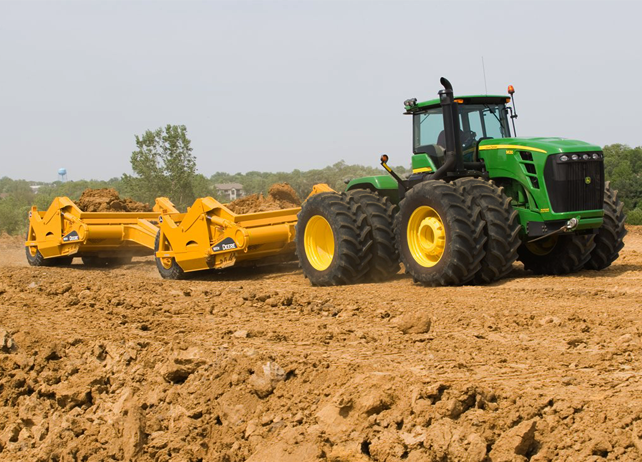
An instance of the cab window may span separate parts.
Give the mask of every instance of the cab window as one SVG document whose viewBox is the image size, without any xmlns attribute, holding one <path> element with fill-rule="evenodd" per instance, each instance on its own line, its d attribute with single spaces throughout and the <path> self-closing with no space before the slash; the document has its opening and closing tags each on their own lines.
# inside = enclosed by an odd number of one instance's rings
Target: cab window
<svg viewBox="0 0 642 462">
<path fill-rule="evenodd" d="M 414 139 L 413 146 L 415 149 L 420 146 L 435 144 L 438 144 L 438 138 L 444 129 L 443 116 L 441 108 L 437 108 L 414 116 Z"/>
</svg>

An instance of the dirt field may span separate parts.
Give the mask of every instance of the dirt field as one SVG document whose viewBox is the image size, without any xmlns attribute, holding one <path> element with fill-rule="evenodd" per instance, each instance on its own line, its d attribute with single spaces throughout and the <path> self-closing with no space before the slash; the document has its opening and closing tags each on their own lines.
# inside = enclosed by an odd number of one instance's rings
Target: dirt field
<svg viewBox="0 0 642 462">
<path fill-rule="evenodd" d="M 621 258 L 610 269 L 561 277 L 532 277 L 516 265 L 511 277 L 491 286 L 431 289 L 418 286 L 401 274 L 389 283 L 313 289 L 295 265 L 212 273 L 187 281 L 163 281 L 150 258 L 116 269 L 88 269 L 77 263 L 67 268 L 27 268 L 20 239 L 0 238 L 0 461 L 138 460 L 142 461 L 295 462 L 315 461 L 554 461 L 642 460 L 642 227 L 630 229 Z"/>
</svg>

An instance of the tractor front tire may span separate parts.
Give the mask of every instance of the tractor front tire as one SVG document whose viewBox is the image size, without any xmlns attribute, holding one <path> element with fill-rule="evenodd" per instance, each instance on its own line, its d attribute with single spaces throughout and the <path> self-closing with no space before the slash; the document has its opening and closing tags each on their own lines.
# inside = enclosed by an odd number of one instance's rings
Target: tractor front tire
<svg viewBox="0 0 642 462">
<path fill-rule="evenodd" d="M 594 235 L 561 235 L 557 234 L 537 241 L 523 244 L 518 248 L 519 260 L 523 262 L 525 269 L 531 271 L 537 275 L 563 275 L 580 271 L 590 259 L 591 253 L 595 246 Z"/>
<path fill-rule="evenodd" d="M 388 280 L 400 270 L 399 257 L 395 242 L 393 223 L 395 212 L 395 206 L 386 198 L 364 189 L 357 189 L 346 193 L 359 203 L 365 213 L 366 221 L 372 232 L 371 260 L 366 274 L 365 279 L 376 282 Z"/>
<path fill-rule="evenodd" d="M 155 256 L 155 260 L 158 271 L 163 279 L 167 279 L 176 280 L 185 279 L 186 275 L 184 271 L 177 263 L 173 257 L 163 258 Z M 161 233 L 159 229 L 156 235 L 154 249 L 155 254 L 159 251 L 160 245 Z"/>
<path fill-rule="evenodd" d="M 483 233 L 484 222 L 481 218 L 479 208 L 469 197 L 465 198 L 460 189 L 456 185 L 439 180 L 431 180 L 417 185 L 408 191 L 401 203 L 395 221 L 395 235 L 401 261 L 414 281 L 429 286 L 438 286 L 461 285 L 471 281 L 480 269 L 484 253 L 485 237 Z"/>
<path fill-rule="evenodd" d="M 332 286 L 356 283 L 363 279 L 367 271 L 370 258 L 371 230 L 367 224 L 365 214 L 359 202 L 345 194 L 327 192 L 314 195 L 303 203 L 296 226 L 296 252 L 304 274 L 314 286 Z"/>
<path fill-rule="evenodd" d="M 585 266 L 586 269 L 601 270 L 606 268 L 619 257 L 619 252 L 624 246 L 623 240 L 628 231 L 625 228 L 625 222 L 626 216 L 623 210 L 624 205 L 617 197 L 617 191 L 611 189 L 610 182 L 606 182 L 604 196 L 604 220 L 602 225 L 595 236 L 595 247 L 591 253 L 590 258 Z"/>
<path fill-rule="evenodd" d="M 461 178 L 454 182 L 461 190 L 463 195 L 472 197 L 480 209 L 481 217 L 485 223 L 484 230 L 486 241 L 484 247 L 485 255 L 481 262 L 481 267 L 471 282 L 475 284 L 487 284 L 498 280 L 504 277 L 511 271 L 513 263 L 518 257 L 517 250 L 521 243 L 519 232 L 521 228 L 517 211 L 511 205 L 511 200 L 503 192 L 503 188 L 496 186 L 494 183 L 477 178 Z"/>
</svg>

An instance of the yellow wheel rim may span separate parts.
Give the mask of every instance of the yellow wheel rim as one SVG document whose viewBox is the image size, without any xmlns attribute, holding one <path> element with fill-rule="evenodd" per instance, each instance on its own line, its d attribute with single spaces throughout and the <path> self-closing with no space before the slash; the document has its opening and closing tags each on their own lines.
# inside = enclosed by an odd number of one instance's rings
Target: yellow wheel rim
<svg viewBox="0 0 642 462">
<path fill-rule="evenodd" d="M 556 245 L 558 241 L 558 235 L 553 235 L 548 238 L 544 239 L 534 242 L 530 243 L 526 243 L 526 248 L 532 253 L 539 256 L 543 256 L 547 255 L 552 252 Z"/>
<path fill-rule="evenodd" d="M 409 220 L 407 228 L 407 239 L 410 252 L 415 261 L 424 267 L 433 267 L 439 262 L 443 255 L 446 247 L 446 233 L 443 221 L 439 214 L 432 207 L 426 206 L 420 206 L 412 214 Z"/>
<path fill-rule="evenodd" d="M 305 251 L 309 262 L 316 270 L 323 271 L 329 267 L 333 258 L 335 249 L 333 232 L 327 220 L 321 216 L 316 215 L 309 220 L 304 233 L 304 241 Z"/>
<path fill-rule="evenodd" d="M 161 261 L 162 266 L 166 269 L 171 269 L 173 262 L 173 258 L 169 257 L 164 257 L 160 259 Z"/>
<path fill-rule="evenodd" d="M 33 246 L 28 246 L 29 252 L 32 257 L 36 257 L 38 251 L 37 247 Z"/>
</svg>

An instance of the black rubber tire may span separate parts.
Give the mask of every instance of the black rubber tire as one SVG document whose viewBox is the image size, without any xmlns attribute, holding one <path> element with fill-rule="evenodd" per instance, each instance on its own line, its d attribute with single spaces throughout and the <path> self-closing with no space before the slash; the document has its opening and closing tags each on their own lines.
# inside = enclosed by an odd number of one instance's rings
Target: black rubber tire
<svg viewBox="0 0 642 462">
<path fill-rule="evenodd" d="M 39 266 L 49 266 L 39 250 L 36 250 L 36 252 L 35 256 L 31 255 L 29 247 L 25 247 L 25 251 L 27 260 L 29 265 L 38 267 Z"/>
<path fill-rule="evenodd" d="M 160 274 L 163 279 L 167 279 L 176 280 L 185 279 L 186 274 L 183 270 L 177 263 L 173 258 L 171 268 L 165 268 L 162 263 L 160 258 L 155 257 L 156 266 Z M 160 246 L 160 238 L 161 232 L 159 230 L 156 236 L 155 241 L 154 252 L 157 253 Z"/>
<path fill-rule="evenodd" d="M 481 217 L 484 221 L 484 233 L 486 240 L 484 247 L 485 255 L 481 262 L 481 267 L 472 280 L 472 284 L 486 284 L 499 280 L 507 275 L 512 269 L 513 264 L 518 257 L 517 250 L 521 243 L 519 233 L 521 229 L 518 212 L 511 205 L 511 200 L 503 192 L 503 188 L 497 186 L 491 181 L 487 181 L 477 178 L 461 178 L 454 182 L 461 190 L 463 195 L 472 197 L 476 204 L 480 207 Z"/>
<path fill-rule="evenodd" d="M 328 192 L 314 195 L 304 202 L 298 216 L 296 227 L 296 251 L 303 273 L 310 281 L 313 286 L 332 286 L 356 283 L 362 280 L 366 274 L 371 257 L 369 248 L 372 244 L 371 231 L 367 225 L 365 213 L 359 203 L 353 197 L 343 194 Z M 305 228 L 314 216 L 320 216 L 327 221 L 334 236 L 334 254 L 328 267 L 324 270 L 316 269 L 310 261 L 305 249 Z"/>
<path fill-rule="evenodd" d="M 30 266 L 41 267 L 68 266 L 73 262 L 73 257 L 57 257 L 45 259 L 38 249 L 36 251 L 36 255 L 32 256 L 28 247 L 25 246 L 25 250 L 27 261 Z M 28 240 L 28 233 L 25 239 Z"/>
<path fill-rule="evenodd" d="M 594 235 L 562 235 L 551 236 L 549 239 L 556 239 L 556 241 L 550 248 L 549 252 L 544 255 L 539 255 L 528 249 L 526 243 L 522 243 L 518 250 L 518 259 L 523 262 L 525 269 L 529 270 L 538 275 L 563 275 L 581 271 L 590 258 L 591 252 L 595 246 L 594 239 Z"/>
<path fill-rule="evenodd" d="M 617 197 L 617 191 L 611 189 L 610 182 L 606 182 L 604 196 L 604 219 L 603 224 L 595 238 L 595 247 L 591 253 L 590 258 L 585 265 L 585 269 L 601 270 L 606 268 L 619 257 L 619 252 L 624 246 L 623 240 L 627 232 L 625 225 L 626 216 L 623 210 L 624 204 Z"/>
<path fill-rule="evenodd" d="M 366 222 L 372 232 L 372 244 L 370 248 L 371 260 L 365 278 L 370 281 L 379 282 L 387 280 L 400 271 L 399 257 L 395 242 L 393 222 L 396 208 L 387 198 L 363 189 L 348 191 L 347 195 L 353 197 L 361 206 L 366 216 Z"/>
<path fill-rule="evenodd" d="M 481 267 L 481 261 L 484 256 L 485 237 L 483 233 L 484 223 L 481 218 L 479 208 L 470 197 L 466 199 L 456 185 L 439 180 L 433 180 L 418 184 L 408 191 L 401 202 L 395 221 L 395 236 L 400 258 L 408 273 L 412 275 L 414 281 L 430 286 L 462 285 L 472 280 Z M 423 266 L 413 257 L 409 247 L 407 228 L 412 213 L 421 206 L 430 206 L 438 213 L 443 223 L 446 237 L 446 246 L 440 260 L 432 267 Z"/>
</svg>

